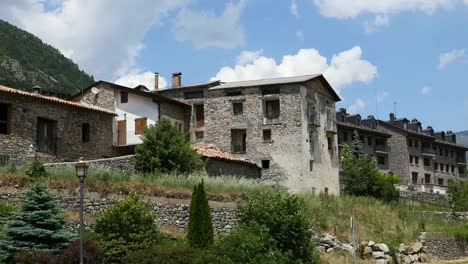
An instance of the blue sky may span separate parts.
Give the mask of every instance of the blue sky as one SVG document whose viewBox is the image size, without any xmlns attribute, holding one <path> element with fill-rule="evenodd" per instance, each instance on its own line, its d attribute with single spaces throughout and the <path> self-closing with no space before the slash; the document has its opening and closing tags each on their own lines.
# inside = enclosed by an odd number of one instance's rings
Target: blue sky
<svg viewBox="0 0 468 264">
<path fill-rule="evenodd" d="M 468 89 L 467 84 L 468 56 L 468 0 L 364 0 L 360 1 L 334 0 L 290 0 L 278 1 L 256 0 L 213 1 L 203 0 L 140 0 L 136 1 L 86 0 L 6 0 L 0 2 L 0 17 L 32 33 L 61 50 L 63 54 L 77 62 L 81 68 L 98 78 L 131 86 L 141 83 L 152 87 L 153 77 L 151 72 L 158 71 L 162 75 L 160 85 L 166 85 L 172 72 L 179 71 L 183 72 L 183 83 L 194 83 L 214 78 L 226 81 L 285 76 L 322 72 L 344 99 L 339 105 L 363 116 L 372 114 L 386 120 L 396 101 L 397 117 L 419 118 L 424 126 L 431 125 L 437 130 L 468 130 Z"/>
</svg>

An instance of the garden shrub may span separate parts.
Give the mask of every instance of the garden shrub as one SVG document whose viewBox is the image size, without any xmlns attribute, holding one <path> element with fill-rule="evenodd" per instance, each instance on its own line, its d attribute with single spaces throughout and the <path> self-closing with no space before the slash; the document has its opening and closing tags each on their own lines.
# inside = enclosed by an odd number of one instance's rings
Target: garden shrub
<svg viewBox="0 0 468 264">
<path fill-rule="evenodd" d="M 158 246 L 133 252 L 123 258 L 122 263 L 147 264 L 191 264 L 196 257 L 200 254 L 200 250 L 192 248 L 186 246 L 178 247 L 164 247 Z"/>
<path fill-rule="evenodd" d="M 151 125 L 144 129 L 142 138 L 143 142 L 136 147 L 136 166 L 137 170 L 147 173 L 161 172 L 162 173 L 170 173 L 174 172 L 184 174 L 200 170 L 203 166 L 200 156 L 191 146 L 189 141 L 176 126 L 172 125 L 168 119 L 162 117 L 155 125 Z"/>
<path fill-rule="evenodd" d="M 72 242 L 66 247 L 60 253 L 55 259 L 54 264 L 79 264 L 80 258 L 80 240 L 76 240 Z M 95 241 L 89 240 L 85 240 L 83 245 L 84 249 L 84 253 L 83 257 L 84 263 L 89 263 L 98 264 L 102 263 L 102 257 L 101 252 L 98 245 Z"/>
<path fill-rule="evenodd" d="M 450 195 L 451 202 L 451 206 L 453 211 L 461 212 L 468 211 L 468 181 L 456 180 L 449 180 L 448 187 L 448 191 Z"/>
<path fill-rule="evenodd" d="M 15 256 L 14 260 L 16 264 L 49 264 L 53 263 L 54 258 L 51 254 L 43 252 L 20 252 Z"/>
<path fill-rule="evenodd" d="M 33 161 L 29 166 L 25 172 L 26 174 L 30 179 L 31 180 L 36 180 L 45 177 L 47 174 L 47 172 L 42 162 L 38 157 L 37 155 L 36 155 Z"/>
<path fill-rule="evenodd" d="M 188 226 L 187 239 L 191 247 L 200 248 L 206 248 L 213 243 L 214 239 L 213 229 L 211 219 L 211 212 L 208 201 L 206 193 L 204 189 L 204 183 L 202 179 L 202 182 L 194 187 L 191 201 L 189 209 L 189 219 Z"/>
<path fill-rule="evenodd" d="M 103 253 L 105 263 L 120 263 L 121 258 L 133 251 L 153 246 L 158 241 L 159 231 L 156 223 L 157 217 L 151 205 L 143 201 L 140 196 L 131 193 L 125 200 L 119 201 L 99 212 L 96 216 L 94 231 L 98 240 L 98 243 Z"/>
</svg>

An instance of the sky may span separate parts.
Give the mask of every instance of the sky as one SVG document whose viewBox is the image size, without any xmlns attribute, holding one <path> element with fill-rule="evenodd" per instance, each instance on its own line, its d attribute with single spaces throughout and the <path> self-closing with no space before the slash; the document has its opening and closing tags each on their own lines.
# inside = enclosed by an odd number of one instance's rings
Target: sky
<svg viewBox="0 0 468 264">
<path fill-rule="evenodd" d="M 397 117 L 417 118 L 425 127 L 431 125 L 436 130 L 468 131 L 468 0 L 363 0 L 359 1 L 339 0 L 234 0 L 230 1 L 214 0 L 0 0 L 0 18 L 34 34 L 58 49 L 96 79 L 114 82 L 132 87 L 142 84 L 152 88 L 154 84 L 154 72 L 160 72 L 159 87 L 167 87 L 173 72 L 182 72 L 182 83 L 187 84 L 215 79 L 230 81 L 322 73 L 343 100 L 336 107 L 344 107 L 351 113 L 359 113 L 363 118 L 372 115 L 386 121 L 390 112 L 396 111 Z"/>
</svg>

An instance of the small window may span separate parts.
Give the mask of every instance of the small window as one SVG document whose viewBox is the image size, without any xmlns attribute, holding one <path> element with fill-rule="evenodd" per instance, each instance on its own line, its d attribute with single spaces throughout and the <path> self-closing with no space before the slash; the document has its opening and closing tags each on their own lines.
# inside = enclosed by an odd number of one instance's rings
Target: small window
<svg viewBox="0 0 468 264">
<path fill-rule="evenodd" d="M 128 92 L 123 91 L 121 92 L 120 93 L 120 102 L 123 103 L 128 103 Z"/>
<path fill-rule="evenodd" d="M 437 172 L 438 171 L 439 167 L 437 162 L 435 162 L 434 164 L 434 168 Z"/>
<path fill-rule="evenodd" d="M 454 173 L 455 173 L 455 166 L 452 165 L 451 168 L 451 172 Z"/>
<path fill-rule="evenodd" d="M 242 115 L 243 113 L 243 103 L 241 102 L 233 102 L 232 104 L 233 110 L 233 114 L 236 115 Z"/>
<path fill-rule="evenodd" d="M 450 152 L 450 157 L 453 158 L 454 156 L 454 152 L 452 149 Z"/>
<path fill-rule="evenodd" d="M 230 92 L 226 92 L 226 96 L 238 96 L 242 95 L 242 92 L 240 91 L 228 91 Z"/>
<path fill-rule="evenodd" d="M 450 167 L 447 163 L 446 168 L 446 172 L 448 173 L 450 168 L 448 167 Z"/>
<path fill-rule="evenodd" d="M 9 132 L 9 127 L 8 129 L 9 123 L 9 117 L 8 119 L 9 113 L 9 106 L 6 104 L 0 104 L 0 134 L 8 134 Z"/>
<path fill-rule="evenodd" d="M 271 142 L 272 138 L 271 129 L 263 129 L 263 141 L 266 142 Z"/>
<path fill-rule="evenodd" d="M 311 173 L 313 170 L 314 160 L 310 160 L 309 162 L 310 168 Z"/>
<path fill-rule="evenodd" d="M 444 182 L 444 179 L 442 178 L 438 178 L 438 185 L 443 186 Z"/>
<path fill-rule="evenodd" d="M 204 105 L 202 104 L 196 104 L 198 105 L 194 105 L 195 111 L 195 115 L 196 127 L 199 128 L 204 126 L 205 125 L 204 110 Z"/>
<path fill-rule="evenodd" d="M 343 134 L 343 139 L 345 142 L 348 141 L 348 134 L 349 133 L 345 132 Z"/>
<path fill-rule="evenodd" d="M 82 126 L 82 143 L 83 141 L 85 143 L 90 142 L 90 137 L 91 131 L 90 124 L 86 123 L 83 123 Z"/>
<path fill-rule="evenodd" d="M 379 165 L 385 165 L 385 157 L 383 156 L 379 156 L 377 157 L 378 161 L 377 159 Z"/>
<path fill-rule="evenodd" d="M 204 137 L 204 131 L 196 131 L 195 134 L 196 141 L 203 141 Z"/>
<path fill-rule="evenodd" d="M 461 166 L 458 167 L 459 175 L 464 175 L 465 173 L 465 167 Z"/>
<path fill-rule="evenodd" d="M 232 153 L 245 153 L 246 151 L 246 130 L 244 129 L 232 129 L 231 132 L 231 143 Z"/>
<path fill-rule="evenodd" d="M 328 194 L 329 190 L 328 187 L 325 187 L 324 189 L 324 193 L 327 194 Z"/>
<path fill-rule="evenodd" d="M 262 160 L 262 168 L 265 169 L 269 169 L 270 167 L 270 160 Z"/>
<path fill-rule="evenodd" d="M 424 158 L 424 166 L 430 166 L 431 164 L 430 159 L 428 158 Z"/>
<path fill-rule="evenodd" d="M 419 163 L 419 157 L 415 156 L 414 158 L 415 160 L 415 164 L 418 165 Z"/>
<path fill-rule="evenodd" d="M 444 164 L 440 164 L 440 171 L 443 172 L 444 170 Z"/>
<path fill-rule="evenodd" d="M 368 145 L 371 146 L 372 146 L 372 137 L 369 136 L 367 139 L 368 141 Z"/>
<path fill-rule="evenodd" d="M 442 156 L 443 156 L 443 149 L 441 148 L 439 148 L 439 155 Z"/>
<path fill-rule="evenodd" d="M 184 99 L 192 99 L 203 98 L 204 96 L 203 90 L 199 91 L 189 92 L 185 92 L 184 95 Z"/>
<path fill-rule="evenodd" d="M 413 156 L 410 155 L 409 157 L 410 161 L 410 164 L 414 163 L 413 162 Z"/>
<path fill-rule="evenodd" d="M 412 182 L 413 184 L 417 184 L 418 182 L 418 173 L 416 172 L 412 172 Z"/>
<path fill-rule="evenodd" d="M 327 137 L 328 150 L 333 150 L 333 138 L 331 137 Z"/>
<path fill-rule="evenodd" d="M 135 119 L 135 134 L 138 135 L 143 134 L 143 130 L 145 126 L 146 128 L 147 122 L 147 118 L 145 117 L 143 118 L 139 118 Z"/>
<path fill-rule="evenodd" d="M 265 117 L 269 119 L 278 119 L 280 115 L 280 103 L 279 99 L 275 100 L 271 100 L 265 101 Z"/>
<path fill-rule="evenodd" d="M 431 174 L 425 174 L 425 182 L 426 184 L 430 184 L 431 182 Z"/>
<path fill-rule="evenodd" d="M 413 145 L 413 140 L 412 139 L 408 139 L 408 146 L 412 147 Z"/>
<path fill-rule="evenodd" d="M 280 93 L 280 89 L 278 88 L 265 88 L 267 89 L 262 89 L 261 91 L 262 95 L 278 94 Z"/>
<path fill-rule="evenodd" d="M 448 149 L 445 149 L 445 156 L 448 157 L 448 153 L 449 153 Z"/>
<path fill-rule="evenodd" d="M 414 147 L 417 148 L 418 148 L 419 144 L 419 142 L 420 141 L 416 140 L 414 142 Z"/>
</svg>

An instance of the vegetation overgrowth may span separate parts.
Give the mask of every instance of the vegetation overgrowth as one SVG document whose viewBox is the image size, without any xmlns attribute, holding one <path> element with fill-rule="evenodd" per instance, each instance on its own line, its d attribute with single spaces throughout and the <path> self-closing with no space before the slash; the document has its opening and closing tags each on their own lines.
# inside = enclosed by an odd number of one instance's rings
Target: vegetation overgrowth
<svg viewBox="0 0 468 264">
<path fill-rule="evenodd" d="M 202 179 L 202 182 L 194 187 L 193 193 L 189 209 L 189 220 L 187 230 L 187 239 L 191 247 L 198 248 L 206 248 L 213 244 L 214 240 L 213 225 L 212 227 L 211 213 L 207 197 L 204 188 L 204 183 Z"/>
</svg>

